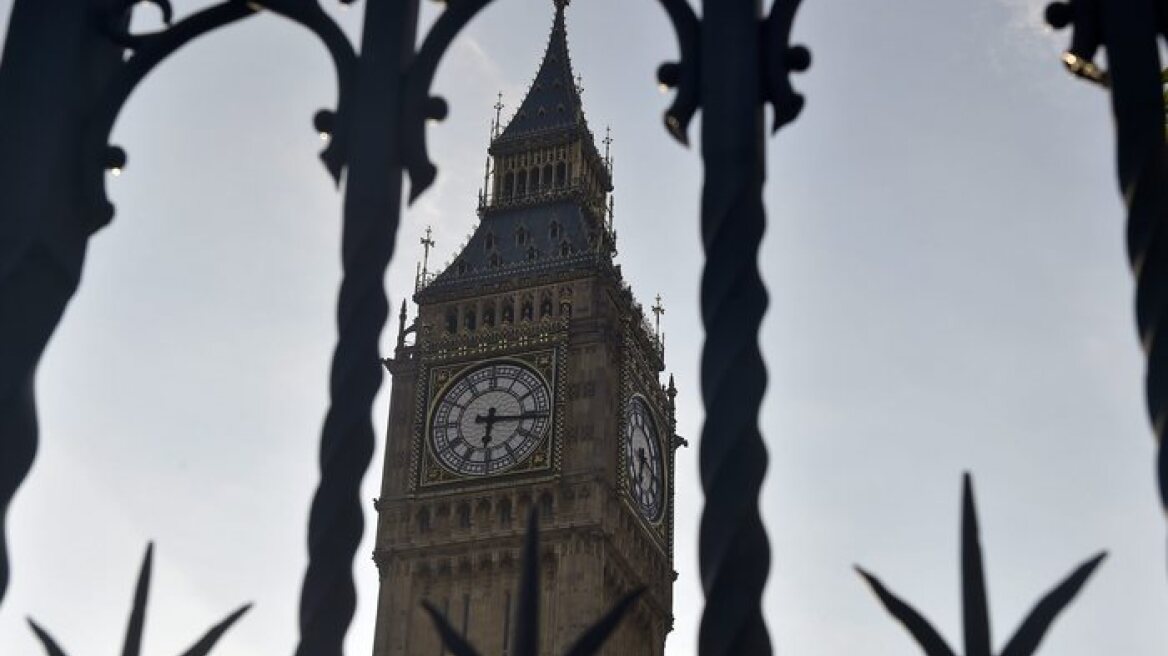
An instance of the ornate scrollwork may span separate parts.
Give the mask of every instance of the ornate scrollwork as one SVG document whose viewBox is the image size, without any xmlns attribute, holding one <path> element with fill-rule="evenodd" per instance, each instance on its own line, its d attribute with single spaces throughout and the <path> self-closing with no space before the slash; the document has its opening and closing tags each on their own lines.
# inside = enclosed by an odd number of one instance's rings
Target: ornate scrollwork
<svg viewBox="0 0 1168 656">
<path fill-rule="evenodd" d="M 406 73 L 405 95 L 403 102 L 401 133 L 403 153 L 402 160 L 410 179 L 409 202 L 416 200 L 435 180 L 437 169 L 428 157 L 425 129 L 427 120 L 443 121 L 448 113 L 448 105 L 443 98 L 430 95 L 430 90 L 439 62 L 453 40 L 477 13 L 492 0 L 447 0 L 445 9 L 435 22 Z"/>
<path fill-rule="evenodd" d="M 804 96 L 794 91 L 790 81 L 790 73 L 807 71 L 811 63 L 811 52 L 803 45 L 790 45 L 790 33 L 800 0 L 775 0 L 770 12 L 764 23 L 763 36 L 763 70 L 765 99 L 773 105 L 772 133 L 795 119 L 804 106 Z"/>
<path fill-rule="evenodd" d="M 155 3 L 161 8 L 167 27 L 160 31 L 144 34 L 129 33 L 129 19 L 134 2 L 126 0 L 110 8 L 109 13 L 99 18 L 98 26 L 114 43 L 126 47 L 130 55 L 108 84 L 102 97 L 85 126 L 82 161 L 85 168 L 82 181 L 82 193 L 87 202 L 90 230 L 97 231 L 112 219 L 114 209 L 106 194 L 103 170 L 121 170 L 127 159 L 123 149 L 107 144 L 113 125 L 125 102 L 141 80 L 163 60 L 188 42 L 210 31 L 254 14 L 256 9 L 248 3 L 229 0 L 197 12 L 172 25 L 171 9 L 168 0 L 159 0 Z"/>
<path fill-rule="evenodd" d="M 1093 62 L 1095 55 L 1102 44 L 1102 36 L 1099 0 L 1072 0 L 1068 2 L 1054 2 L 1048 5 L 1045 11 L 1046 22 L 1054 29 L 1063 29 L 1073 24 L 1074 28 L 1070 47 L 1063 53 L 1062 60 L 1068 71 L 1078 77 L 1105 87 L 1110 85 L 1110 76 Z"/>
<path fill-rule="evenodd" d="M 341 174 L 347 161 L 349 137 L 347 127 L 347 119 L 352 99 L 357 56 L 353 46 L 335 21 L 324 12 L 317 0 L 266 0 L 265 7 L 304 26 L 319 38 L 327 49 L 333 61 L 338 83 L 338 96 L 336 111 L 324 109 L 317 112 L 313 120 L 314 128 L 320 133 L 329 137 L 328 144 L 320 154 L 320 158 L 335 182 L 339 184 Z M 354 0 L 341 0 L 345 4 L 349 4 Z"/>
<path fill-rule="evenodd" d="M 137 0 L 121 0 L 104 17 L 102 28 L 108 38 L 115 43 L 129 49 L 135 49 L 148 40 L 150 35 L 134 35 L 129 30 L 129 13 L 137 3 Z M 172 25 L 173 17 L 173 7 L 168 0 L 146 0 L 152 4 L 156 5 L 161 13 L 164 24 L 168 27 Z"/>
<path fill-rule="evenodd" d="M 698 62 L 700 55 L 700 22 L 687 0 L 659 0 L 672 23 L 679 44 L 679 61 L 667 62 L 658 67 L 657 78 L 663 88 L 677 89 L 676 96 L 664 115 L 664 123 L 667 131 L 680 143 L 688 146 L 688 127 L 700 103 Z"/>
<path fill-rule="evenodd" d="M 119 170 L 124 167 L 127 159 L 123 149 L 107 144 L 113 125 L 129 96 L 145 76 L 171 54 L 197 37 L 251 15 L 265 8 L 303 25 L 320 38 L 333 58 L 338 78 L 339 97 L 337 115 L 342 116 L 348 108 L 356 57 L 353 48 L 337 24 L 325 13 L 316 0 L 269 0 L 264 4 L 252 1 L 228 0 L 199 11 L 172 25 L 173 11 L 168 0 L 149 0 L 161 10 L 166 29 L 138 35 L 129 31 L 129 19 L 134 0 L 122 0 L 97 20 L 97 27 L 113 42 L 126 48 L 129 56 L 108 84 L 85 128 L 82 161 L 86 163 L 82 183 L 83 196 L 87 201 L 90 227 L 94 232 L 110 222 L 114 211 L 105 190 L 103 170 Z M 334 179 L 338 180 L 344 165 L 347 137 L 343 129 L 337 129 L 320 157 Z M 331 121 L 332 113 L 321 112 L 314 121 L 319 132 L 323 123 L 344 125 L 344 121 Z"/>
<path fill-rule="evenodd" d="M 762 25 L 762 87 L 764 91 L 764 100 L 771 103 L 774 110 L 773 133 L 797 117 L 804 104 L 804 98 L 794 90 L 789 78 L 790 73 L 806 71 L 812 60 L 809 50 L 802 45 L 790 45 L 790 33 L 800 0 L 776 0 Z M 681 143 L 688 146 L 688 126 L 701 103 L 699 62 L 701 57 L 700 20 L 686 0 L 659 0 L 671 22 L 678 40 L 680 54 L 679 61 L 663 63 L 658 69 L 657 78 L 663 88 L 676 89 L 677 94 L 664 115 L 664 123 L 668 132 Z"/>
</svg>

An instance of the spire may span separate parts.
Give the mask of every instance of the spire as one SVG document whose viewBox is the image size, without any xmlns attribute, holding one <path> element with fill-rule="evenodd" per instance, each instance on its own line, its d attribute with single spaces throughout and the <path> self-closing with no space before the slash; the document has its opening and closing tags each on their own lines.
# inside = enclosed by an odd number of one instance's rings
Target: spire
<svg viewBox="0 0 1168 656">
<path fill-rule="evenodd" d="M 604 147 L 604 159 L 606 167 L 611 170 L 611 164 L 612 160 L 611 155 L 611 145 L 613 141 L 611 134 L 611 126 L 606 126 L 605 137 L 603 141 Z"/>
<path fill-rule="evenodd" d="M 406 300 L 403 298 L 399 316 L 399 328 L 397 340 L 397 345 L 400 349 L 404 344 L 406 330 L 407 312 L 407 307 Z"/>
<path fill-rule="evenodd" d="M 504 140 L 535 133 L 584 125 L 584 114 L 576 76 L 573 72 L 568 49 L 565 16 L 565 9 L 570 0 L 555 0 L 555 16 L 542 62 L 524 98 L 511 120 L 497 137 Z"/>
<path fill-rule="evenodd" d="M 530 85 L 515 110 L 507 124 L 501 123 L 502 97 L 498 96 L 488 152 L 490 156 L 478 209 L 480 220 L 466 244 L 458 248 L 451 263 L 434 276 L 429 275 L 425 258 L 419 270 L 416 293 L 461 288 L 514 275 L 521 267 L 525 273 L 609 266 L 615 251 L 615 234 L 611 228 L 612 154 L 609 142 L 603 156 L 588 126 L 583 111 L 580 85 L 571 64 L 564 12 L 570 0 L 554 0 L 554 16 L 543 56 Z"/>
<path fill-rule="evenodd" d="M 499 131 L 501 128 L 501 112 L 505 106 L 502 101 L 503 96 L 502 92 L 498 92 L 497 101 L 493 107 L 495 110 L 495 116 L 491 126 L 491 139 L 493 140 L 499 136 Z"/>
</svg>

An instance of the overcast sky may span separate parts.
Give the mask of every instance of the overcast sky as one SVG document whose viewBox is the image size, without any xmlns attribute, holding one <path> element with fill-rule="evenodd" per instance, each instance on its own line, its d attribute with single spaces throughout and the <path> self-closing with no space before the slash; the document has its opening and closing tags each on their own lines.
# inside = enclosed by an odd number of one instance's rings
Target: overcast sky
<svg viewBox="0 0 1168 656">
<path fill-rule="evenodd" d="M 1056 59 L 1064 38 L 1041 27 L 1042 0 L 805 0 L 794 33 L 814 51 L 813 68 L 794 82 L 808 100 L 799 120 L 768 141 L 767 232 L 761 259 L 772 302 L 761 334 L 771 378 L 761 421 L 771 456 L 762 506 L 775 554 L 764 604 L 777 653 L 893 656 L 917 649 L 851 571 L 860 562 L 924 612 L 956 646 L 961 644 L 957 538 L 961 472 L 975 472 L 996 644 L 1002 645 L 1033 602 L 1077 563 L 1103 547 L 1112 555 L 1049 635 L 1042 653 L 1072 656 L 1163 654 L 1168 649 L 1164 522 L 1155 495 L 1152 440 L 1141 399 L 1143 361 L 1134 333 L 1121 204 L 1114 184 L 1112 131 L 1105 93 L 1064 75 Z M 38 376 L 42 444 L 35 467 L 11 509 L 12 584 L 0 610 L 0 652 L 20 655 L 40 653 L 22 618 L 33 614 L 74 655 L 118 650 L 142 549 L 153 538 L 158 549 L 144 646 L 151 655 L 177 654 L 215 621 L 245 600 L 257 605 L 220 643 L 219 656 L 289 655 L 296 639 L 296 607 L 334 331 L 341 197 L 318 162 L 312 114 L 335 103 L 335 85 L 326 52 L 305 30 L 274 15 L 260 15 L 194 42 L 144 82 L 121 115 L 113 139 L 130 153 L 126 172 L 109 183 L 118 216 L 92 240 L 83 282 L 48 350 Z M 663 12 L 655 1 L 576 0 L 568 10 L 570 44 L 593 131 L 613 126 L 619 262 L 642 302 L 661 292 L 666 304 L 667 363 L 679 387 L 679 431 L 693 442 L 703 420 L 696 373 L 702 335 L 698 308 L 700 159 L 667 138 L 659 119 L 670 98 L 656 91 L 654 70 L 677 51 Z M 495 93 L 513 110 L 537 66 L 552 18 L 551 0 L 512 0 L 485 9 L 447 55 L 434 88 L 451 102 L 450 119 L 429 131 L 439 181 L 403 218 L 399 251 L 385 280 L 394 307 L 410 292 L 421 232 L 432 224 L 441 263 L 472 229 Z M 696 566 L 696 533 L 701 497 L 695 447 L 678 452 L 675 629 L 667 641 L 669 656 L 693 654 L 702 599 Z M 354 568 L 361 595 L 347 653 L 370 652 L 377 584 L 369 526 Z M 329 9 L 355 38 L 364 6 Z M 364 482 L 364 499 L 377 496 L 381 450 Z M 374 412 L 379 435 L 389 407 L 385 387 Z M 140 26 L 156 26 L 154 10 L 145 8 Z M 205 3 L 177 1 L 183 16 Z M 392 324 L 381 341 L 388 350 L 396 337 Z M 11 0 L 0 0 L 5 30 Z"/>
</svg>

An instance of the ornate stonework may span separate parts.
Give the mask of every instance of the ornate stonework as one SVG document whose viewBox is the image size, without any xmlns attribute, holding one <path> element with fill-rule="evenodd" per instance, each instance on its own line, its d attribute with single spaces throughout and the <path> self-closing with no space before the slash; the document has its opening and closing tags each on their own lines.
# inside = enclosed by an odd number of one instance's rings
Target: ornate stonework
<svg viewBox="0 0 1168 656">
<path fill-rule="evenodd" d="M 480 220 L 471 238 L 449 267 L 434 276 L 420 275 L 416 292 L 417 316 L 407 325 L 404 305 L 398 346 L 386 365 L 393 378 L 374 560 L 382 580 L 373 656 L 441 655 L 439 639 L 419 603 L 429 599 L 485 653 L 509 654 L 524 518 L 533 506 L 541 511 L 542 653 L 560 654 L 589 623 L 631 588 L 648 588 L 606 647 L 604 654 L 627 656 L 660 655 L 672 626 L 674 453 L 677 446 L 672 384 L 663 387 L 664 349 L 612 260 L 616 244 L 605 209 L 612 176 L 587 127 L 567 49 L 564 3 L 558 3 L 546 55 L 526 99 L 505 129 L 493 131 L 490 189 L 481 196 Z M 637 431 L 627 423 L 631 404 L 637 405 Z"/>
</svg>

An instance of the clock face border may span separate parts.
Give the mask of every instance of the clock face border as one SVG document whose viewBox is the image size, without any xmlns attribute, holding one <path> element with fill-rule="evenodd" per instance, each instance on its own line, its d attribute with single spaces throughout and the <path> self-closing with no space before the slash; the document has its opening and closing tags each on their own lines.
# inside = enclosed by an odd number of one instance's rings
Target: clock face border
<svg viewBox="0 0 1168 656">
<path fill-rule="evenodd" d="M 615 442 L 617 468 L 616 473 L 620 498 L 632 517 L 651 537 L 653 542 L 672 562 L 674 550 L 675 491 L 674 487 L 675 477 L 676 454 L 674 442 L 675 426 L 669 399 L 659 380 L 653 361 L 642 350 L 637 334 L 641 327 L 632 322 L 627 322 L 621 342 L 621 374 L 620 400 L 616 407 L 618 419 L 618 436 Z M 657 521 L 653 522 L 644 517 L 627 491 L 629 484 L 624 444 L 625 412 L 628 402 L 635 394 L 643 397 L 657 423 L 659 442 L 664 463 L 663 485 L 665 492 L 664 509 Z"/>
<path fill-rule="evenodd" d="M 622 408 L 621 432 L 619 441 L 622 455 L 622 465 L 625 482 L 625 491 L 626 498 L 637 512 L 638 516 L 653 525 L 659 525 L 665 518 L 669 504 L 668 463 L 662 433 L 662 422 L 654 405 L 645 395 L 633 392 L 626 400 Z M 630 422 L 634 404 L 640 404 L 652 425 L 654 434 L 645 434 L 647 441 L 652 442 L 658 477 L 658 486 L 655 513 L 648 514 L 644 506 L 634 492 L 634 484 L 630 475 L 629 451 L 631 447 Z"/>
<path fill-rule="evenodd" d="M 450 378 L 432 399 L 426 426 L 426 445 L 437 462 L 452 474 L 480 478 L 502 475 L 525 462 L 550 432 L 553 412 L 551 385 L 538 371 L 522 362 L 504 359 L 491 359 L 465 368 Z"/>
<path fill-rule="evenodd" d="M 443 362 L 424 365 L 419 380 L 415 417 L 414 455 L 417 465 L 411 478 L 414 491 L 438 490 L 447 486 L 465 486 L 489 487 L 521 477 L 546 475 L 560 469 L 560 440 L 563 419 L 562 396 L 559 392 L 562 385 L 563 349 L 555 347 L 536 351 L 501 354 L 453 362 Z M 525 459 L 496 474 L 466 474 L 451 470 L 439 460 L 434 452 L 430 432 L 434 414 L 446 392 L 466 375 L 493 363 L 510 363 L 529 369 L 545 384 L 549 394 L 550 420 L 549 425 L 536 446 Z"/>
</svg>

